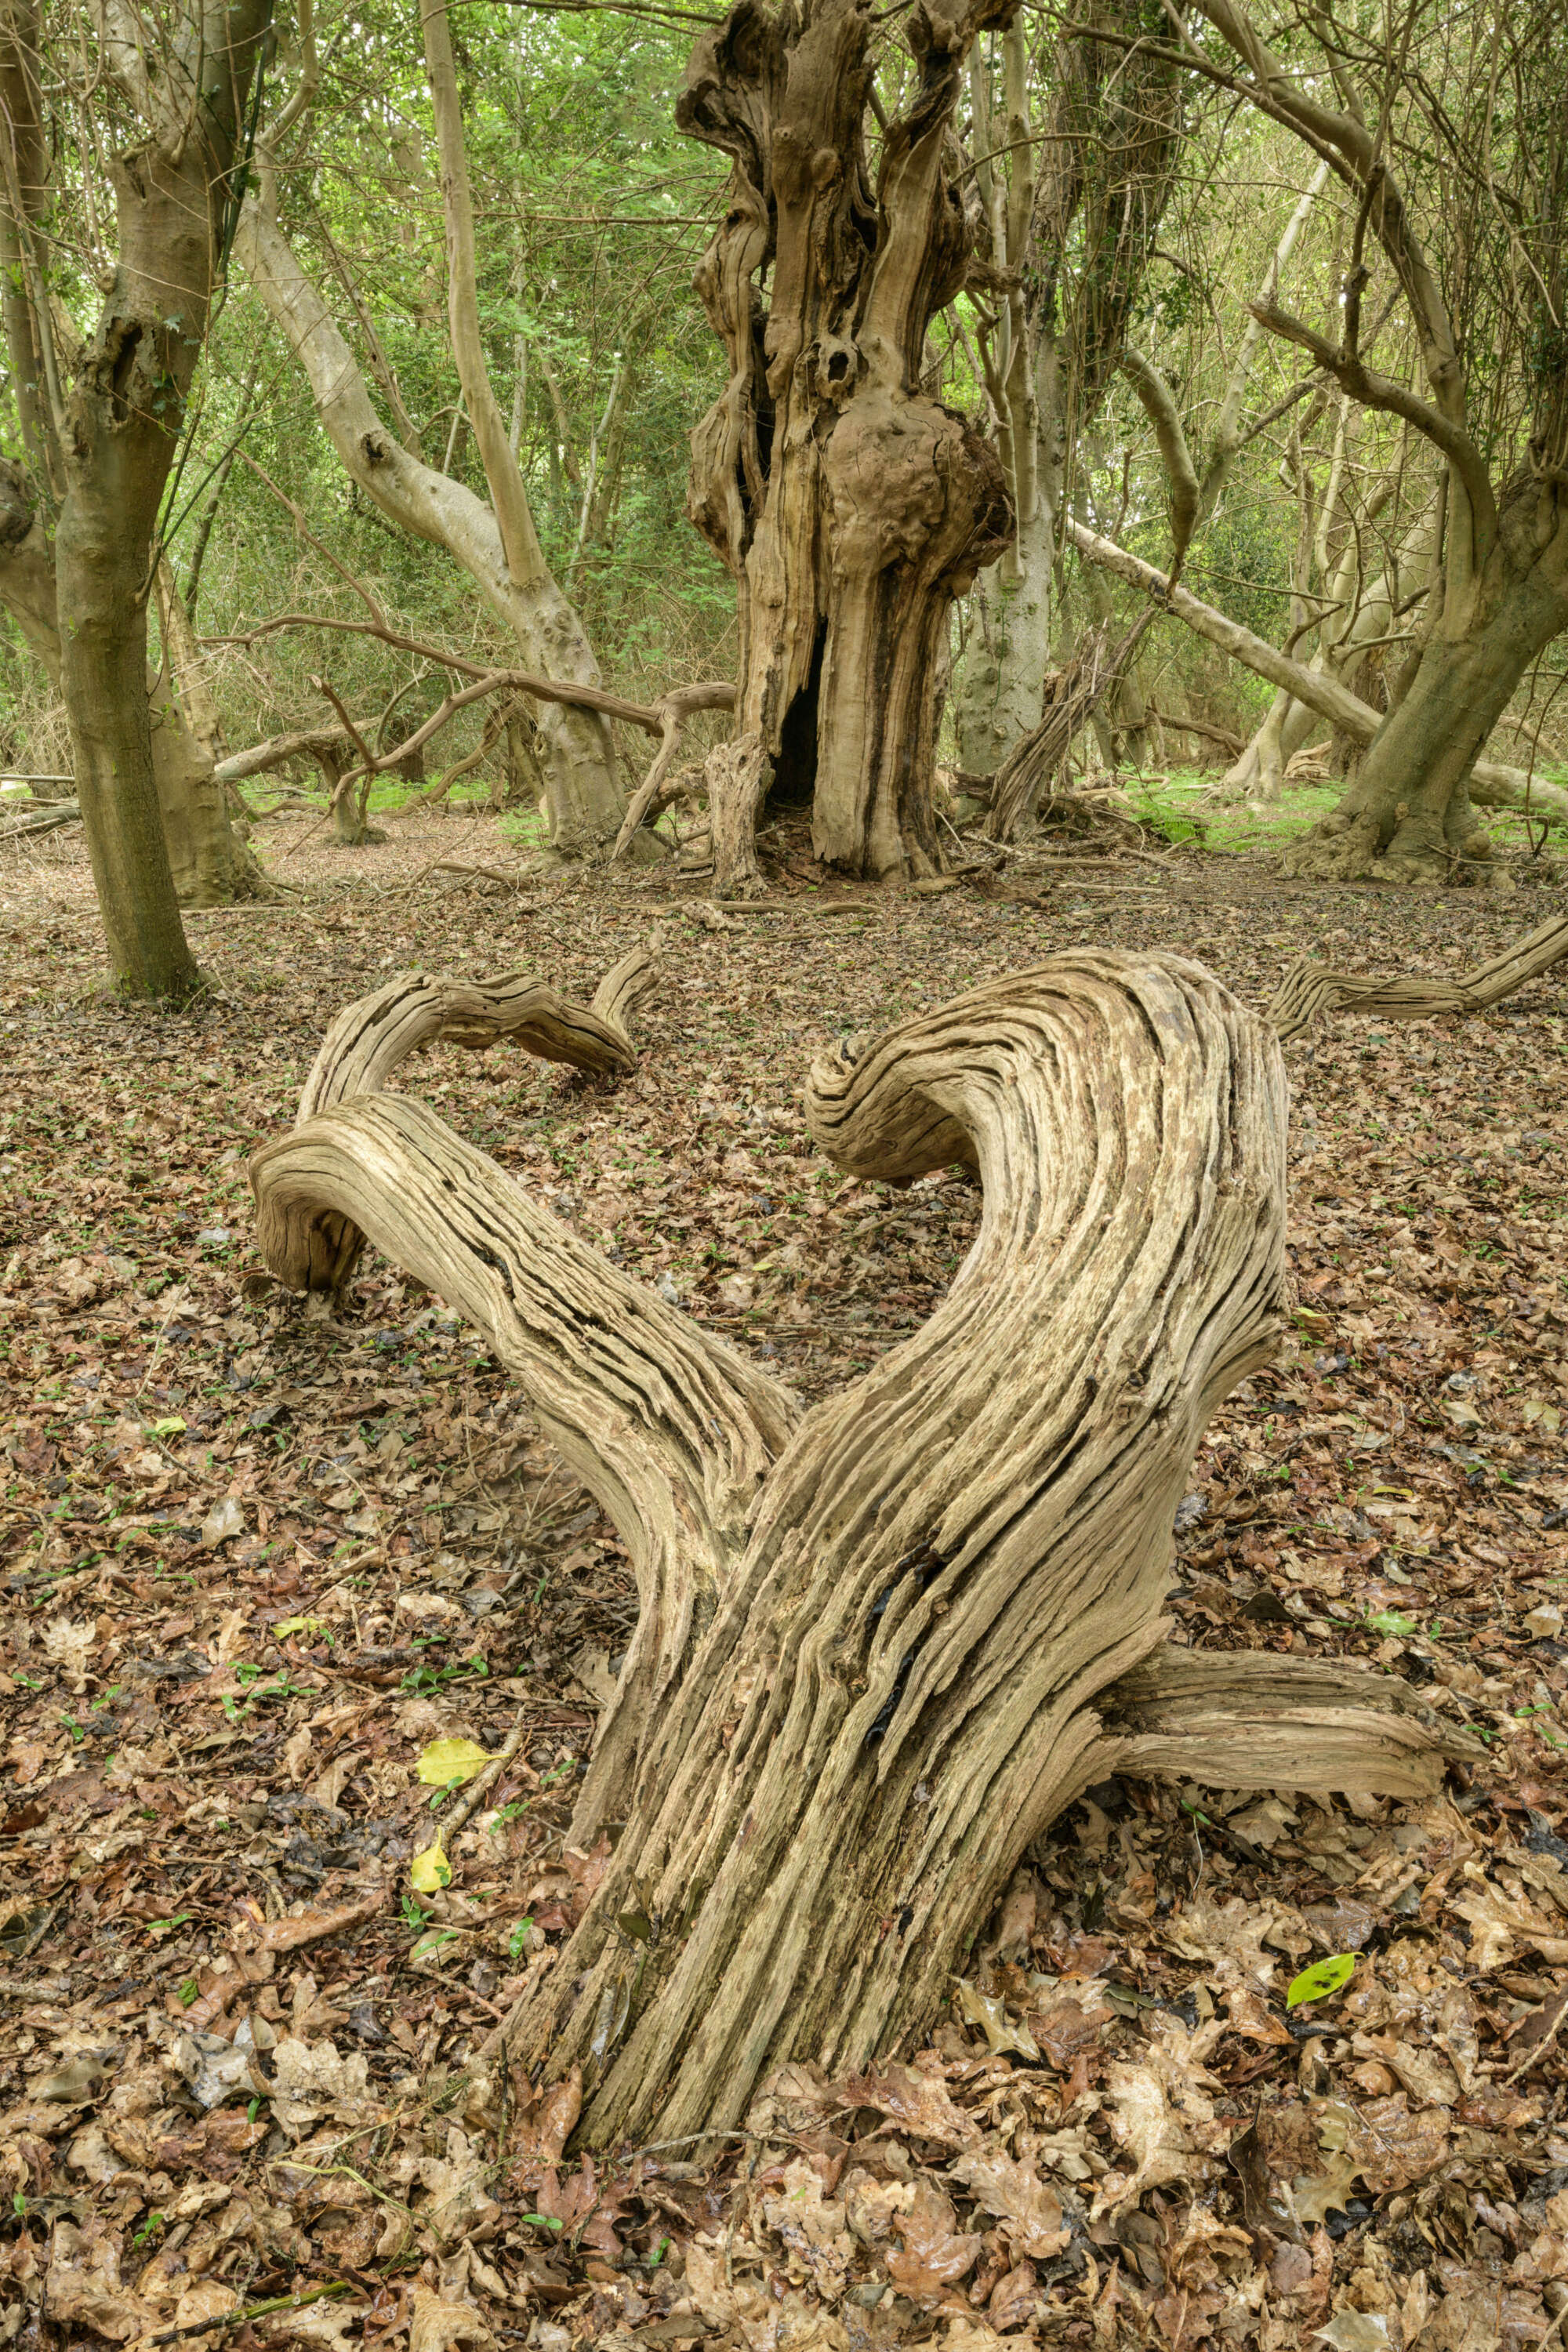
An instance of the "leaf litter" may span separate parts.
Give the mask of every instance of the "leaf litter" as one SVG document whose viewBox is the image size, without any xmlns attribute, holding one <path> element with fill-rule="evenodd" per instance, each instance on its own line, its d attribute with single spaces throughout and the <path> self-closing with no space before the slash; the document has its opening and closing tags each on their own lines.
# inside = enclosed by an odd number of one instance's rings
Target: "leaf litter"
<svg viewBox="0 0 1568 2352">
<path fill-rule="evenodd" d="M 248 1250 L 245 1155 L 288 1121 L 321 1029 L 338 1008 L 405 963 L 463 972 L 525 966 L 581 992 L 659 916 L 672 933 L 637 1074 L 619 1086 L 437 1048 L 407 1080 L 616 1261 L 818 1396 L 931 1311 L 970 1242 L 978 1201 L 956 1175 L 894 1192 L 826 1170 L 803 1137 L 797 1090 L 815 1050 L 1059 947 L 1100 940 L 1103 916 L 1037 859 L 1014 895 L 803 889 L 786 855 L 769 908 L 710 921 L 667 879 L 552 883 L 521 917 L 500 890 L 408 888 L 444 832 L 431 823 L 382 851 L 297 846 L 301 903 L 189 918 L 216 992 L 174 1022 L 105 1004 L 80 849 L 43 845 L 0 874 L 4 979 L 5 1649 L 0 1658 L 0 2032 L 5 2340 L 211 2347 L 722 2345 L 753 2352 L 999 2345 L 1522 2347 L 1561 2341 L 1568 2294 L 1568 1801 L 1563 1779 L 1568 1303 L 1563 1252 L 1568 999 L 1552 976 L 1479 1021 L 1339 1024 L 1291 1046 L 1293 1341 L 1208 1430 L 1176 1521 L 1175 1639 L 1350 1660 L 1412 1680 L 1487 1749 L 1426 1806 L 1113 1782 L 1092 1788 L 1031 1855 L 923 2047 L 859 2072 L 788 2066 L 722 2143 L 576 2155 L 581 2084 L 506 2080 L 487 2042 L 582 1913 L 605 1858 L 566 1844 L 572 1792 L 637 1609 L 626 1553 L 471 1334 L 396 1270 L 369 1257 L 339 1315 L 279 1295 Z M 1255 1004 L 1303 948 L 1383 972 L 1474 963 L 1538 918 L 1486 897 L 1288 889 L 1257 862 L 1181 856 L 1118 919 L 1120 942 L 1192 951 Z M 449 1840 L 442 1818 L 517 1739 Z M 410 1869 L 434 1851 L 450 1875 L 421 1890 Z"/>
</svg>

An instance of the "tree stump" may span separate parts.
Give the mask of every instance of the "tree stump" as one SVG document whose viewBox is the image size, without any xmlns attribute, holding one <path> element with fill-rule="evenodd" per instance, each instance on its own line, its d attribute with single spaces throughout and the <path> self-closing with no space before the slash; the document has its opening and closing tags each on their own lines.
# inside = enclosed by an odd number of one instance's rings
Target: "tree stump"
<svg viewBox="0 0 1568 2352">
<path fill-rule="evenodd" d="M 862 2067 L 929 2022 L 962 1956 L 1033 1840 L 1087 1787 L 1113 1771 L 1173 1772 L 1228 1786 L 1426 1790 L 1457 1742 L 1396 1678 L 1261 1655 L 1186 1652 L 1165 1641 L 1173 1515 L 1211 1412 L 1275 1348 L 1284 1288 L 1286 1084 L 1277 1034 L 1196 964 L 1170 955 L 1064 953 L 819 1060 L 806 1090 L 810 1130 L 836 1165 L 898 1183 L 959 1161 L 979 1171 L 984 1205 L 974 1245 L 931 1320 L 847 1390 L 804 1413 L 784 1388 L 598 1255 L 415 1098 L 375 1091 L 410 1045 L 439 1031 L 477 1045 L 502 1034 L 593 1068 L 631 1059 L 620 1011 L 647 970 L 622 966 L 587 1013 L 521 980 L 476 991 L 406 977 L 338 1019 L 307 1086 L 298 1127 L 252 1160 L 262 1253 L 291 1288 L 338 1284 L 365 1235 L 472 1319 L 621 1532 L 635 1562 L 642 1615 L 579 1801 L 574 1843 L 620 1824 L 605 1875 L 571 1941 L 507 2032 L 515 2055 L 552 2078 L 583 2068 L 588 2145 L 732 2127 L 760 2084 L 786 2060 Z"/>
</svg>

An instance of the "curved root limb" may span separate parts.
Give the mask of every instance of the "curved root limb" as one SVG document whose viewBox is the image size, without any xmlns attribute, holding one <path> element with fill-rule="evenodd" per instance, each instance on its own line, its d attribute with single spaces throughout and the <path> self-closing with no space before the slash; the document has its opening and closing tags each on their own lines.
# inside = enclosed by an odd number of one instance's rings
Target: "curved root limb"
<svg viewBox="0 0 1568 2352">
<path fill-rule="evenodd" d="M 1107 1694 L 1106 1732 L 1118 1745 L 1110 1769 L 1132 1777 L 1179 1777 L 1220 1788 L 1283 1787 L 1324 1793 L 1353 1789 L 1414 1800 L 1434 1792 L 1447 1759 L 1480 1759 L 1481 1743 L 1426 1707 L 1401 1679 L 1264 1654 L 1198 1653 L 1169 1647 L 1157 1651 Z"/>
<path fill-rule="evenodd" d="M 1485 1010 L 1568 956 L 1568 919 L 1558 918 L 1542 925 L 1500 954 L 1452 981 L 1416 979 L 1377 980 L 1344 974 L 1304 957 L 1289 968 L 1268 1010 L 1282 1041 L 1307 1031 L 1320 1014 L 1351 1009 L 1389 1019 L 1415 1019 Z"/>
</svg>

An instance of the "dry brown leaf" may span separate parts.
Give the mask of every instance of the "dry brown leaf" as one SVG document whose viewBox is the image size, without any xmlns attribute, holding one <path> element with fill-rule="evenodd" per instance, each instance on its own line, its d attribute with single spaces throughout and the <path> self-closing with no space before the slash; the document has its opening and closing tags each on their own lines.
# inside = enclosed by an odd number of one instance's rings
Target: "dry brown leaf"
<svg viewBox="0 0 1568 2352">
<path fill-rule="evenodd" d="M 826 2300 L 838 2301 L 847 2287 L 855 2248 L 847 2228 L 846 2203 L 824 2198 L 820 2175 L 807 2160 L 797 2157 L 785 2166 L 782 2189 L 762 2199 L 763 2220 L 786 2247 L 786 2267 L 791 2279 L 813 2285 Z"/>
<path fill-rule="evenodd" d="M 475 2352 L 484 2352 L 494 2342 L 493 2334 L 480 2313 L 471 2304 L 449 2302 L 417 2280 L 413 2286 L 413 2305 L 409 2332 L 408 2352 L 449 2352 L 456 2346 L 475 2347 Z"/>
<path fill-rule="evenodd" d="M 44 2290 L 44 2308 L 51 2319 L 64 2326 L 79 2326 L 115 2342 L 128 2342 L 146 2332 L 156 2323 L 153 2309 L 122 2284 L 119 2270 L 124 2251 L 121 2234 L 96 2214 L 80 2228 L 64 2219 L 56 2222 L 51 2239 Z"/>
<path fill-rule="evenodd" d="M 916 2183 L 916 2194 L 898 2221 L 903 2247 L 889 2249 L 883 2257 L 889 2275 L 901 2293 L 928 2305 L 936 2302 L 975 2264 L 983 2243 L 981 2234 L 958 2231 L 953 2205 L 927 2175 Z"/>
<path fill-rule="evenodd" d="M 1071 2234 L 1064 2225 L 1061 2201 L 1053 2189 L 1039 2179 L 1033 2158 L 1018 2162 L 1000 2147 L 962 2155 L 949 2168 L 950 2176 L 963 2182 L 984 2211 L 1002 2223 L 1016 2254 L 1047 2260 L 1062 2251 Z"/>
<path fill-rule="evenodd" d="M 965 2147 L 980 2137 L 980 2126 L 955 2106 L 940 2074 L 921 2066 L 890 2065 L 879 2074 L 845 2078 L 837 2086 L 840 2105 L 848 2107 L 866 2106 L 878 2110 L 918 2137 L 952 2147 Z"/>
<path fill-rule="evenodd" d="M 384 2111 L 369 2089 L 367 2058 L 357 2053 L 344 2058 L 331 2040 L 310 2043 L 290 2037 L 279 2041 L 270 2055 L 273 2078 L 270 2093 L 272 2117 L 290 2138 L 297 2140 L 314 2126 L 325 2119 L 356 2128 L 382 2120 Z"/>
</svg>

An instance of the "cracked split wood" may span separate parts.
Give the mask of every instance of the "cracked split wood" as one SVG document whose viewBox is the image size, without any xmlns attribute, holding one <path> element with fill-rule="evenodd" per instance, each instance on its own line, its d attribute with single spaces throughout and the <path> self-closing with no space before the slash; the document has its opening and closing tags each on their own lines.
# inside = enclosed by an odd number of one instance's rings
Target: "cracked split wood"
<svg viewBox="0 0 1568 2352">
<path fill-rule="evenodd" d="M 1568 918 L 1553 919 L 1473 970 L 1449 980 L 1404 977 L 1382 980 L 1347 974 L 1301 957 L 1286 974 L 1268 1007 L 1268 1017 L 1284 1041 L 1308 1031 L 1321 1013 L 1349 1010 L 1388 1019 L 1416 1019 L 1486 1010 L 1568 956 Z"/>
<path fill-rule="evenodd" d="M 1029 1844 L 1083 1789 L 1114 1769 L 1173 1772 L 1225 1784 L 1420 1790 L 1463 1742 L 1393 1678 L 1279 1660 L 1188 1654 L 1165 1643 L 1174 1510 L 1210 1414 L 1275 1348 L 1284 1291 L 1286 1085 L 1277 1035 L 1198 965 L 1173 956 L 1079 951 L 997 981 L 817 1062 L 807 1092 L 810 1130 L 839 1168 L 899 1183 L 960 1161 L 979 1172 L 984 1206 L 975 1243 L 937 1311 L 865 1376 L 813 1410 L 576 1237 L 417 1100 L 376 1090 L 415 1040 L 511 1035 L 590 1066 L 626 1066 L 631 1046 L 548 991 L 516 980 L 482 992 L 406 979 L 340 1017 L 308 1082 L 299 1126 L 252 1160 L 262 1254 L 291 1288 L 339 1281 L 363 1234 L 474 1321 L 628 1545 L 642 1614 L 576 1808 L 574 1843 L 622 1824 L 603 1883 L 558 1961 L 505 2030 L 517 2058 L 552 2077 L 584 2067 L 588 2144 L 733 2126 L 760 2082 L 793 2056 L 859 2066 L 931 2021 L 955 1964 Z M 633 1913 L 653 1923 L 652 1942 L 631 1944 L 616 1923 Z"/>
</svg>

